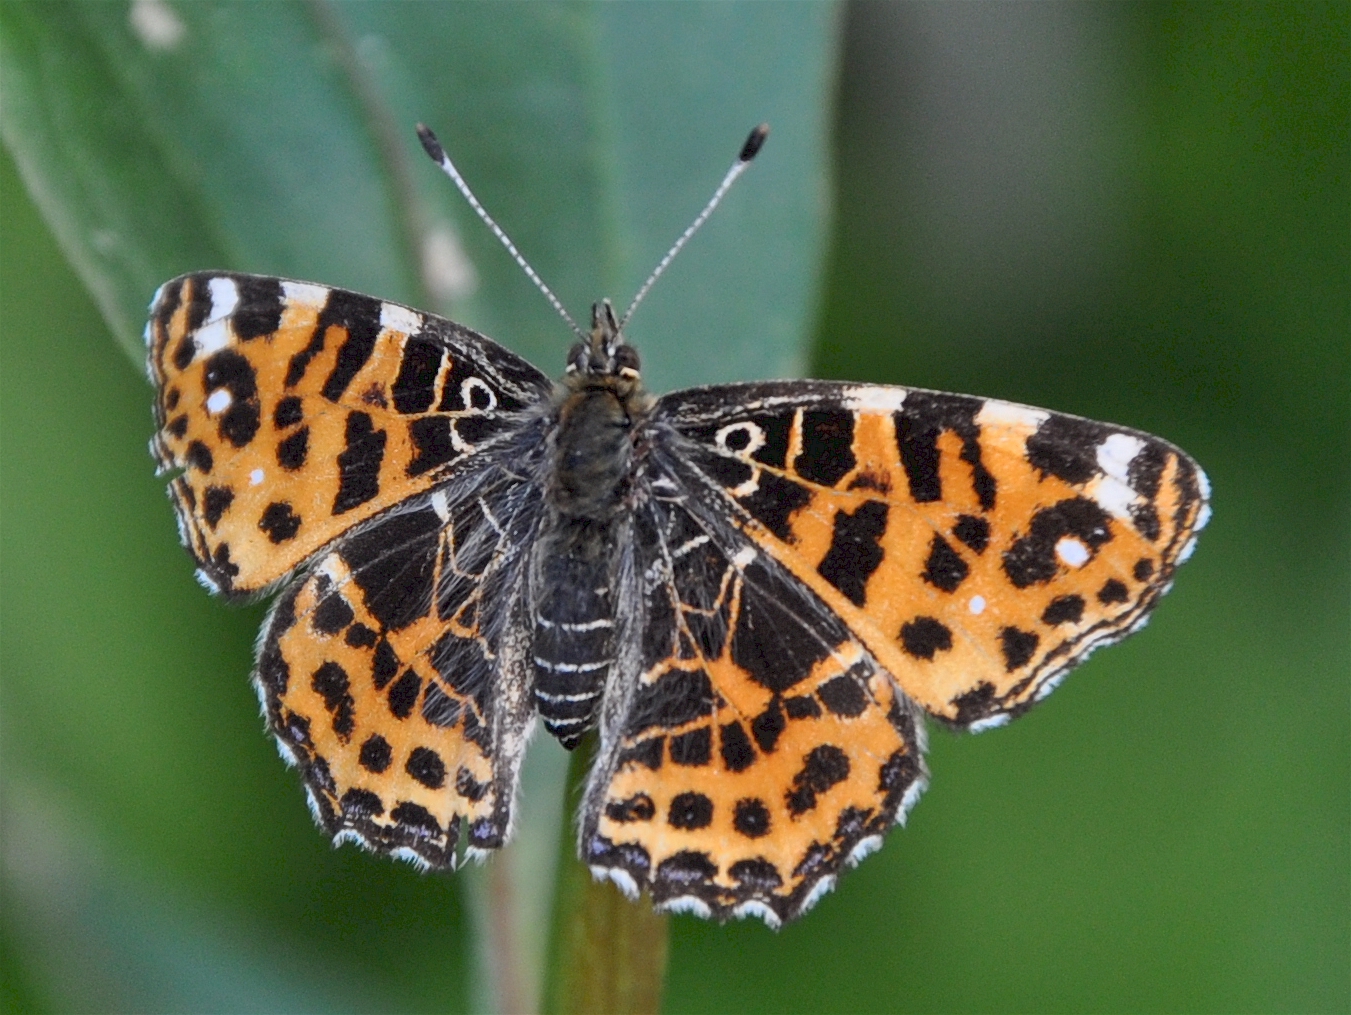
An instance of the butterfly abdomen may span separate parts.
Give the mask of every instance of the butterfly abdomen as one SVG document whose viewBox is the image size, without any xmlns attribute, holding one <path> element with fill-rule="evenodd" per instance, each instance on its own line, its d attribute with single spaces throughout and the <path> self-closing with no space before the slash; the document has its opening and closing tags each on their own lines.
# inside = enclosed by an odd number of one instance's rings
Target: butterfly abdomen
<svg viewBox="0 0 1351 1015">
<path fill-rule="evenodd" d="M 561 519 L 553 531 L 538 543 L 532 584 L 534 621 L 533 656 L 535 678 L 534 699 L 546 729 L 570 750 L 594 724 L 606 676 L 613 657 L 613 603 L 610 591 L 610 524 Z"/>
<path fill-rule="evenodd" d="M 549 514 L 536 547 L 532 573 L 532 605 L 534 617 L 535 703 L 548 731 L 570 750 L 594 724 L 605 679 L 613 657 L 612 567 L 616 520 L 621 513 L 632 456 L 633 403 L 616 392 L 611 378 L 597 378 L 579 384 L 560 406 L 548 496 Z"/>
</svg>

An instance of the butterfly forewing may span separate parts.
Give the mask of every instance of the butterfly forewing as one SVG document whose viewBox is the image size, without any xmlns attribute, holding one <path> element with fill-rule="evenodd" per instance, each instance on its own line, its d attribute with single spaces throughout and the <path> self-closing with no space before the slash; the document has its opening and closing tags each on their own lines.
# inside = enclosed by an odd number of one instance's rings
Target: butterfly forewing
<svg viewBox="0 0 1351 1015">
<path fill-rule="evenodd" d="M 686 457 L 722 496 L 740 528 L 839 615 L 908 696 L 936 717 L 960 726 L 997 724 L 1040 698 L 1093 649 L 1136 629 L 1165 590 L 1208 512 L 1204 476 L 1185 453 L 1157 438 L 1136 431 L 1003 402 L 903 388 L 804 382 L 702 389 L 665 396 L 656 413 L 682 436 Z"/>
<path fill-rule="evenodd" d="M 178 471 L 170 486 L 185 544 L 197 559 L 203 580 L 226 593 L 256 592 L 279 579 L 332 539 L 378 513 L 447 479 L 479 448 L 510 429 L 552 389 L 549 381 L 529 364 L 467 328 L 405 307 L 339 289 L 266 277 L 214 272 L 188 275 L 164 284 L 153 302 L 147 333 L 150 373 L 157 386 L 156 417 L 160 427 L 151 449 L 162 471 Z"/>
</svg>

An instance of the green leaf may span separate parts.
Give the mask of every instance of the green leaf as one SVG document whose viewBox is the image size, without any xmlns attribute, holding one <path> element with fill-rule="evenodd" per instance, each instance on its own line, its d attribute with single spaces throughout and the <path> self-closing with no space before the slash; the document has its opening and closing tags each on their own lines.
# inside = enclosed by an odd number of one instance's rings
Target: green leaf
<svg viewBox="0 0 1351 1015">
<path fill-rule="evenodd" d="M 643 309 L 632 337 L 649 355 L 649 375 L 660 386 L 785 374 L 800 368 L 812 319 L 827 208 L 826 135 L 835 18 L 830 6 L 523 6 L 408 4 L 140 4 L 18 4 L 0 12 L 3 135 L 33 196 L 120 341 L 137 359 L 145 305 L 160 281 L 186 270 L 222 267 L 321 281 L 401 301 L 450 309 L 428 296 L 422 242 L 453 223 L 479 279 L 477 294 L 452 308 L 464 319 L 552 370 L 569 340 L 542 300 L 419 149 L 411 126 L 420 119 L 435 129 L 482 200 L 579 320 L 600 295 L 624 302 L 705 200 L 751 126 L 768 119 L 775 133 L 749 187 L 743 184 Z"/>
</svg>

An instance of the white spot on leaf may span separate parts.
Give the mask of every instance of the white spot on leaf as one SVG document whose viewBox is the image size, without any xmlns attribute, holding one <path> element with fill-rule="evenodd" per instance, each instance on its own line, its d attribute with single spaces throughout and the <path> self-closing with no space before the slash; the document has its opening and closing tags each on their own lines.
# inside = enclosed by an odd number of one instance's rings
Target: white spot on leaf
<svg viewBox="0 0 1351 1015">
<path fill-rule="evenodd" d="M 441 299 L 451 300 L 462 299 L 472 294 L 478 287 L 477 273 L 454 232 L 446 225 L 435 225 L 424 234 L 422 246 L 422 274 L 427 287 L 433 295 Z"/>
<path fill-rule="evenodd" d="M 181 19 L 166 0 L 133 0 L 128 13 L 129 25 L 133 33 L 148 50 L 171 51 L 180 44 L 186 33 L 186 27 Z"/>
</svg>

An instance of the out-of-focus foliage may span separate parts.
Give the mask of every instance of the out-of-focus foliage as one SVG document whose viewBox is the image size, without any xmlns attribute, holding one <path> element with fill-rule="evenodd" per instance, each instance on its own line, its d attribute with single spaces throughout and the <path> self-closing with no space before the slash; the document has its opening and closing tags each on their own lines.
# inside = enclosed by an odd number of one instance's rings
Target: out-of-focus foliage
<svg viewBox="0 0 1351 1015">
<path fill-rule="evenodd" d="M 1351 595 L 1351 186 L 1351 10 L 1344 5 L 855 5 L 846 18 L 835 131 L 836 218 L 813 373 L 996 395 L 1138 426 L 1180 443 L 1210 472 L 1216 517 L 1147 631 L 1095 658 L 1045 704 L 1009 728 L 974 737 L 932 736 L 933 786 L 909 822 L 805 919 L 782 932 L 676 918 L 666 1005 L 670 1011 L 1129 1010 L 1345 1011 L 1351 1004 L 1351 655 L 1346 636 Z M 0 4 L 0 122 L 15 160 L 43 159 L 42 222 L 8 162 L 0 167 L 0 549 L 4 858 L 1 1004 L 16 1010 L 462 1010 L 468 1003 L 464 912 L 454 878 L 427 877 L 321 840 L 261 731 L 245 675 L 260 610 L 229 610 L 194 587 L 147 457 L 148 392 L 99 315 L 130 329 L 159 276 L 212 265 L 302 275 L 411 300 L 425 287 L 400 208 L 454 225 L 480 283 L 453 311 L 549 367 L 567 342 L 548 310 L 428 166 L 414 165 L 407 194 L 341 59 L 353 54 L 389 110 L 436 126 L 480 195 L 575 312 L 605 292 L 622 300 L 707 193 L 746 126 L 765 118 L 776 128 L 761 160 L 634 322 L 657 386 L 785 372 L 793 364 L 792 336 L 811 307 L 825 173 L 817 160 L 830 61 L 830 10 L 797 5 L 557 7 L 174 5 L 190 35 L 215 41 L 209 58 L 173 72 L 127 33 L 128 6 Z M 25 150 L 12 133 L 19 70 L 69 101 L 37 106 L 46 146 Z M 63 187 L 76 192 L 60 206 L 120 214 L 104 234 L 49 210 Z M 274 89 L 237 121 L 220 98 L 231 80 Z M 126 143 L 151 148 L 99 188 L 99 158 Z M 129 256 L 121 223 L 159 222 Z M 185 261 L 163 251 L 178 235 L 204 247 Z M 276 21 L 261 39 L 242 25 L 251 16 Z M 338 11 L 340 36 L 313 18 Z M 223 221 L 243 203 L 253 220 Z"/>
</svg>

